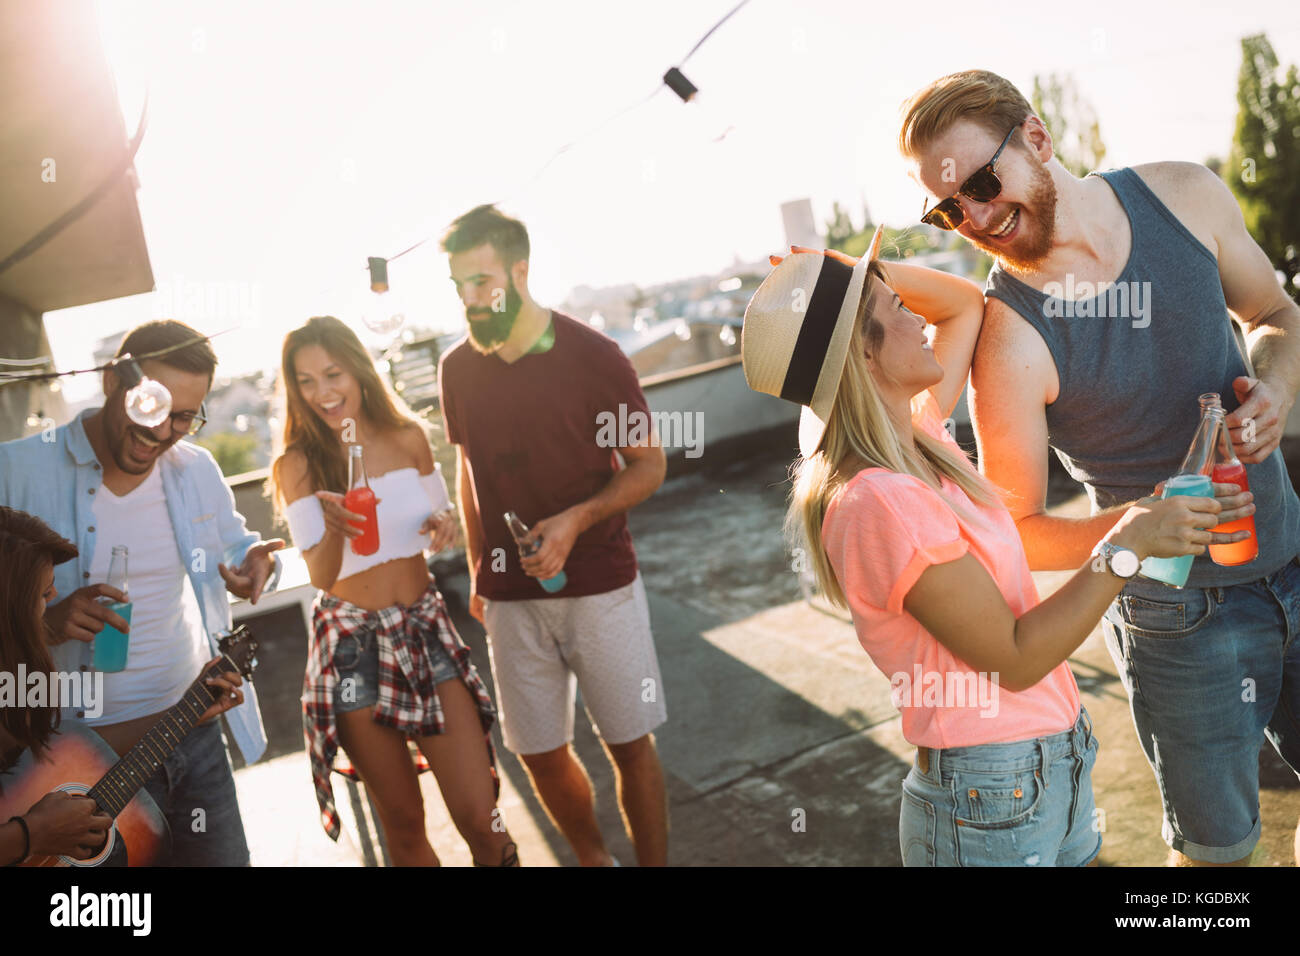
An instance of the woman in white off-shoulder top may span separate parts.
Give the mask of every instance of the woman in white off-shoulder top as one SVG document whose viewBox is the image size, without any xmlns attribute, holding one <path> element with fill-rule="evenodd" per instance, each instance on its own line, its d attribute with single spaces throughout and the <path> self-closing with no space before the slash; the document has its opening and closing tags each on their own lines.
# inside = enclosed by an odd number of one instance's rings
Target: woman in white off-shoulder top
<svg viewBox="0 0 1300 956">
<path fill-rule="evenodd" d="M 417 770 L 433 770 L 453 821 L 480 866 L 518 865 L 518 858 L 495 803 L 499 787 L 490 730 L 496 712 L 428 570 L 424 549 L 435 552 L 452 543 L 458 527 L 423 428 L 387 389 L 355 333 L 335 317 L 317 317 L 288 335 L 283 346 L 281 380 L 286 404 L 282 451 L 272 466 L 273 495 L 320 591 L 313 608 L 313 632 L 303 693 L 304 727 L 323 827 L 336 840 L 340 829 L 332 793 L 331 770 L 364 780 L 377 808 L 395 865 L 439 865 L 427 836 Z M 361 517 L 344 510 L 348 445 L 360 444 L 370 484 L 378 500 L 379 550 L 371 556 L 356 556 L 349 546 Z"/>
</svg>

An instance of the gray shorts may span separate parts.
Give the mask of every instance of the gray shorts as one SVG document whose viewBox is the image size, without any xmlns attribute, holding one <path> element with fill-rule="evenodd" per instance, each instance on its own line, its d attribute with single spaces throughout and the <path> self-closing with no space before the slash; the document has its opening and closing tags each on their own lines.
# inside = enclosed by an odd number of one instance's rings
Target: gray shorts
<svg viewBox="0 0 1300 956">
<path fill-rule="evenodd" d="M 576 690 L 580 690 L 592 726 L 607 744 L 628 743 L 645 735 L 667 720 L 662 683 L 653 641 L 644 586 L 639 573 L 632 584 L 606 593 L 582 597 L 513 601 L 485 600 L 485 621 L 505 747 L 518 754 L 536 754 L 556 749 L 573 740 Z"/>
</svg>

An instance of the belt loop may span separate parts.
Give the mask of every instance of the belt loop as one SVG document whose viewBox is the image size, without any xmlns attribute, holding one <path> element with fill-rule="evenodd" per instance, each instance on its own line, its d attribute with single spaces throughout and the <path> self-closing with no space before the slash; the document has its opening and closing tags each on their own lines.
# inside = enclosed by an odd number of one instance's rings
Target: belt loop
<svg viewBox="0 0 1300 956">
<path fill-rule="evenodd" d="M 1042 784 L 1046 790 L 1049 786 L 1049 766 L 1051 762 L 1048 746 L 1046 738 L 1040 738 L 1036 742 L 1038 746 L 1040 761 L 1040 776 Z"/>
<path fill-rule="evenodd" d="M 941 750 L 937 748 L 929 748 L 929 774 L 932 781 L 938 784 L 942 785 L 941 762 Z"/>
</svg>

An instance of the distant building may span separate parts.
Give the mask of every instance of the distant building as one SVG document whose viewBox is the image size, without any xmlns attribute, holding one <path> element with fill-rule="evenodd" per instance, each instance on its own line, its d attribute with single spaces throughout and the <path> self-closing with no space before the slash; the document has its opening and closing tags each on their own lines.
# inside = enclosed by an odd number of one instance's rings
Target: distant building
<svg viewBox="0 0 1300 956">
<path fill-rule="evenodd" d="M 805 198 L 781 204 L 781 212 L 786 241 L 786 248 L 792 245 L 801 245 L 819 249 L 824 245 L 822 233 L 816 225 L 810 200 Z"/>
<path fill-rule="evenodd" d="M 447 333 L 412 333 L 408 338 L 405 334 L 399 350 L 381 353 L 379 359 L 387 358 L 389 378 L 394 389 L 412 411 L 420 412 L 428 408 L 436 408 L 439 402 L 438 365 L 441 355 L 466 334 L 462 331 Z"/>
</svg>

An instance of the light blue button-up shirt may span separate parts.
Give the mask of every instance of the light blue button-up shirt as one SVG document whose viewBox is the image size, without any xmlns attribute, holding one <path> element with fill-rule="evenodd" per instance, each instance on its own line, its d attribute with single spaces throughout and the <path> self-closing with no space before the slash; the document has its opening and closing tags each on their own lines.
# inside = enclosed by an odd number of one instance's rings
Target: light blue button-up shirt
<svg viewBox="0 0 1300 956">
<path fill-rule="evenodd" d="M 77 545 L 79 557 L 55 567 L 54 584 L 62 601 L 77 589 L 91 584 L 90 569 L 95 547 L 94 497 L 102 485 L 102 468 L 87 437 L 83 422 L 98 409 L 89 409 L 65 426 L 0 445 L 0 503 L 39 517 L 53 529 Z M 218 570 L 219 562 L 237 568 L 261 536 L 248 530 L 216 462 L 205 448 L 180 440 L 158 459 L 168 512 L 176 540 L 177 558 L 185 568 L 201 610 L 203 627 L 213 656 L 217 654 L 216 633 L 231 627 L 232 619 L 225 583 Z M 225 714 L 245 762 L 251 764 L 261 758 L 268 744 L 253 685 L 248 680 L 243 684 L 244 703 Z M 51 648 L 56 668 L 65 671 L 90 670 L 92 662 L 92 643 L 70 640 Z M 275 570 L 263 591 L 271 592 L 278 580 L 282 566 L 277 554 Z M 76 718 L 75 709 L 64 708 L 64 718 Z"/>
</svg>

